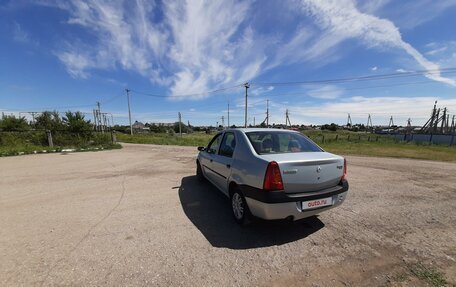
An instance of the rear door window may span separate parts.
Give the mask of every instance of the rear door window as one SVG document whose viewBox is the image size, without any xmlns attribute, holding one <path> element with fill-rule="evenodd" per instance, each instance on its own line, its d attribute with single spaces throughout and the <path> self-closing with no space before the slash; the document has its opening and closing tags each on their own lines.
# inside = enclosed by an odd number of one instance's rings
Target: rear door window
<svg viewBox="0 0 456 287">
<path fill-rule="evenodd" d="M 235 138 L 233 133 L 229 132 L 225 133 L 225 134 L 220 146 L 219 153 L 220 155 L 228 157 L 232 157 L 235 149 L 236 143 Z"/>
<path fill-rule="evenodd" d="M 255 150 L 259 154 L 282 153 L 314 152 L 321 152 L 322 150 L 314 143 L 309 139 L 303 135 L 299 133 L 269 131 L 251 132 L 246 133 L 248 138 Z"/>
<path fill-rule="evenodd" d="M 208 145 L 207 149 L 206 149 L 208 153 L 213 154 L 217 154 L 219 150 L 221 139 L 222 141 L 222 134 L 220 133 L 215 136 Z"/>
</svg>

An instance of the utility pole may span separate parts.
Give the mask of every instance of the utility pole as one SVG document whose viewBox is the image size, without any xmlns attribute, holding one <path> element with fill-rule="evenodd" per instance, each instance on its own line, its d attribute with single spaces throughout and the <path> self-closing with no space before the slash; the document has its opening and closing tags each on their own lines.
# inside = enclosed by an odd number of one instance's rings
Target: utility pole
<svg viewBox="0 0 456 287">
<path fill-rule="evenodd" d="M 182 136 L 181 121 L 181 114 L 182 113 L 178 112 L 179 124 L 179 132 L 181 138 Z"/>
<path fill-rule="evenodd" d="M 412 128 L 411 124 L 411 120 L 412 119 L 408 118 L 407 123 L 406 132 L 407 134 L 411 134 Z"/>
<path fill-rule="evenodd" d="M 129 118 L 130 130 L 130 134 L 133 135 L 133 131 L 132 126 L 131 117 L 130 100 L 130 93 L 129 95 L 130 90 L 129 89 L 125 89 L 126 93 L 127 93 L 128 107 Z"/>
<path fill-rule="evenodd" d="M 369 130 L 369 125 L 371 130 L 372 129 L 373 131 L 372 119 L 371 121 L 371 116 L 372 115 L 368 114 L 368 120 L 367 122 L 366 133 L 368 128 Z"/>
<path fill-rule="evenodd" d="M 97 110 L 93 109 L 94 123 L 94 130 L 97 131 L 98 131 L 97 122 L 97 118 L 96 111 Z"/>
<path fill-rule="evenodd" d="M 394 127 L 393 116 L 390 117 L 389 125 L 390 129 L 393 125 Z"/>
<path fill-rule="evenodd" d="M 446 116 L 447 108 L 445 107 L 443 111 L 442 120 L 441 124 L 440 133 L 444 133 L 445 124 L 447 116 L 446 118 Z"/>
<path fill-rule="evenodd" d="M 452 120 L 451 128 L 450 130 L 453 135 L 455 132 L 455 127 L 456 129 L 455 122 L 455 115 L 453 115 Z"/>
<path fill-rule="evenodd" d="M 221 117 L 222 127 L 225 128 L 224 121 L 224 116 Z"/>
<path fill-rule="evenodd" d="M 432 131 L 433 133 L 437 132 L 438 125 L 440 112 L 440 108 L 438 108 L 435 116 L 434 127 L 433 125 Z"/>
<path fill-rule="evenodd" d="M 227 119 L 228 125 L 228 129 L 230 126 L 230 106 L 228 101 L 228 115 Z"/>
<path fill-rule="evenodd" d="M 30 112 L 28 113 L 32 115 L 32 121 L 34 125 L 35 123 L 35 115 L 39 113 L 37 112 Z"/>
<path fill-rule="evenodd" d="M 269 127 L 269 100 L 267 100 L 267 104 L 266 119 L 266 125 L 268 129 Z"/>
<path fill-rule="evenodd" d="M 248 95 L 248 89 L 250 86 L 250 85 L 247 81 L 244 85 L 245 89 L 245 123 L 244 127 L 247 128 L 247 117 L 248 103 L 248 99 L 247 101 Z"/>
<path fill-rule="evenodd" d="M 289 118 L 289 113 L 287 108 L 286 110 L 286 119 L 285 126 L 288 126 L 289 123 L 290 126 L 291 128 L 291 122 Z"/>
<path fill-rule="evenodd" d="M 98 123 L 97 124 L 100 130 L 104 133 L 105 127 L 106 125 L 103 119 L 103 114 L 101 112 L 100 102 L 97 101 L 97 109 L 96 111 L 97 115 L 97 119 Z"/>
<path fill-rule="evenodd" d="M 347 123 L 347 127 L 350 127 L 351 129 L 352 125 L 352 120 L 349 112 L 348 114 Z"/>
<path fill-rule="evenodd" d="M 431 131 L 431 133 L 434 125 L 434 121 L 436 116 L 436 107 L 437 101 L 435 101 L 433 109 L 430 123 Z"/>
<path fill-rule="evenodd" d="M 255 119 L 255 115 L 253 121 L 253 126 L 255 127 L 256 126 Z"/>
</svg>

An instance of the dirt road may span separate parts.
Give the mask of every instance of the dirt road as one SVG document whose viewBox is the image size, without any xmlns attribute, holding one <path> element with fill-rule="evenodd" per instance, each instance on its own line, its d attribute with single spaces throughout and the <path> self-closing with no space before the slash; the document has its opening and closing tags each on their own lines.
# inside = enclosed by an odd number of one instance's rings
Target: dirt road
<svg viewBox="0 0 456 287">
<path fill-rule="evenodd" d="M 412 274 L 417 263 L 442 272 L 450 286 L 456 282 L 456 164 L 424 161 L 377 158 L 348 157 L 350 189 L 348 198 L 341 207 L 322 214 L 318 217 L 292 224 L 259 222 L 246 227 L 238 227 L 231 218 L 229 201 L 208 184 L 198 184 L 194 176 L 196 148 L 126 144 L 122 150 L 63 154 L 36 155 L 0 158 L 0 286 L 96 285 L 225 286 L 429 286 L 426 280 Z"/>
</svg>

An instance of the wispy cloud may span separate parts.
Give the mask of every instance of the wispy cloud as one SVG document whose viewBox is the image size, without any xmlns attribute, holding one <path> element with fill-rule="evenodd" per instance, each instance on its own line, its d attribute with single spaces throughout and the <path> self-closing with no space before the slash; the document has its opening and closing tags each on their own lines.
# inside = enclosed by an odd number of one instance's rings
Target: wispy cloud
<svg viewBox="0 0 456 287">
<path fill-rule="evenodd" d="M 43 1 L 44 5 L 52 5 L 69 13 L 67 24 L 81 27 L 96 37 L 95 43 L 85 43 L 80 40 L 70 41 L 57 48 L 56 55 L 65 66 L 69 74 L 76 78 L 87 78 L 94 69 L 121 69 L 135 72 L 157 84 L 168 88 L 171 96 L 182 94 L 191 94 L 233 85 L 248 81 L 279 66 L 306 63 L 325 65 L 341 58 L 344 52 L 338 47 L 347 39 L 356 39 L 369 48 L 378 48 L 383 52 L 389 49 L 405 51 L 418 65 L 427 70 L 437 70 L 426 75 L 429 79 L 456 86 L 456 80 L 441 76 L 438 71 L 440 65 L 427 59 L 418 50 L 403 40 L 398 28 L 389 20 L 371 15 L 390 3 L 386 0 L 380 0 L 357 6 L 354 0 L 327 1 L 305 0 L 296 2 L 299 8 L 290 12 L 296 27 L 286 32 L 274 30 L 266 32 L 255 24 L 250 16 L 254 11 L 261 14 L 261 8 L 248 1 L 166 1 L 162 3 L 140 0 L 133 2 L 122 1 L 74 0 L 67 2 Z M 208 95 L 201 95 L 193 98 L 202 98 Z"/>
<path fill-rule="evenodd" d="M 12 29 L 13 35 L 13 40 L 16 42 L 24 44 L 38 45 L 38 42 L 32 39 L 28 32 L 25 30 L 23 28 L 19 23 L 15 22 L 13 24 L 13 31 Z"/>
<path fill-rule="evenodd" d="M 333 85 L 325 85 L 325 86 L 308 91 L 307 94 L 311 97 L 321 99 L 335 99 L 340 97 L 343 93 L 343 89 Z"/>
<path fill-rule="evenodd" d="M 408 43 L 403 40 L 398 28 L 391 21 L 360 12 L 356 7 L 354 2 L 350 0 L 315 1 L 309 0 L 302 0 L 302 8 L 309 16 L 313 17 L 320 27 L 325 31 L 332 34 L 337 35 L 343 40 L 353 38 L 359 39 L 365 45 L 370 48 L 392 48 L 401 49 L 411 56 L 416 62 L 427 70 L 438 70 L 440 66 L 428 60 L 418 51 Z M 442 76 L 438 72 L 426 74 L 427 77 L 433 80 L 456 86 L 456 81 Z"/>
<path fill-rule="evenodd" d="M 66 10 L 69 14 L 68 24 L 81 26 L 97 35 L 97 41 L 91 48 L 86 44 L 71 43 L 57 52 L 58 57 L 66 66 L 70 74 L 75 77 L 87 77 L 89 69 L 102 69 L 118 67 L 127 70 L 131 70 L 160 83 L 165 83 L 166 79 L 156 70 L 161 71 L 160 60 L 164 55 L 166 47 L 162 44 L 167 43 L 167 35 L 160 25 L 154 25 L 149 19 L 155 6 L 146 1 L 136 1 L 136 5 L 126 5 L 121 1 L 78 1 L 74 0 L 65 5 L 58 5 L 59 8 Z"/>
</svg>

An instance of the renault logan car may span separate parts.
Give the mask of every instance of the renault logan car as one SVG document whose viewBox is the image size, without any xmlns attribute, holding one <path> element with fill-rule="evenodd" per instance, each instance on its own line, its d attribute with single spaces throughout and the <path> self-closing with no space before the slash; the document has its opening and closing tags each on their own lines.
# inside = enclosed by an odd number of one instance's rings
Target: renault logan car
<svg viewBox="0 0 456 287">
<path fill-rule="evenodd" d="M 326 152 L 307 137 L 298 132 L 280 129 L 248 129 L 228 129 L 215 135 L 206 147 L 198 147 L 199 152 L 196 162 L 197 169 L 196 173 L 199 180 L 207 179 L 231 200 L 232 211 L 235 220 L 242 225 L 252 215 L 266 220 L 283 219 L 296 220 L 308 217 L 340 205 L 345 200 L 348 189 L 346 160 L 342 157 Z"/>
</svg>

